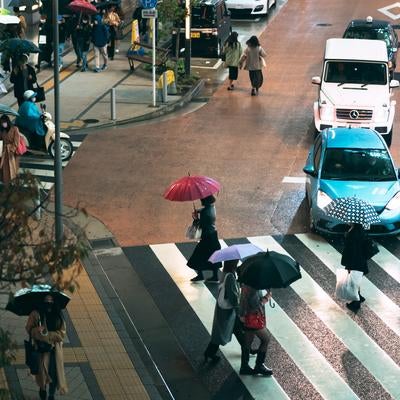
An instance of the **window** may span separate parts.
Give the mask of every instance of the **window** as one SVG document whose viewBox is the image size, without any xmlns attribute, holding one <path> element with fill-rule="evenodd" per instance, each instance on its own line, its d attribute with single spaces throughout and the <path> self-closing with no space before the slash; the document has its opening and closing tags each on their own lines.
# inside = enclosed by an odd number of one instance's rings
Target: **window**
<svg viewBox="0 0 400 400">
<path fill-rule="evenodd" d="M 318 136 L 315 141 L 314 144 L 314 158 L 313 162 L 314 166 L 314 172 L 315 170 L 316 174 L 319 169 L 320 157 L 321 159 L 322 140 L 321 136 Z"/>
<path fill-rule="evenodd" d="M 397 180 L 395 171 L 389 155 L 386 150 L 378 149 L 356 149 L 330 148 L 326 151 L 321 172 L 321 179 L 340 180 L 371 181 L 390 181 Z"/>
<path fill-rule="evenodd" d="M 387 75 L 386 64 L 382 63 L 366 62 L 331 61 L 330 61 L 326 62 L 325 75 L 325 81 L 334 83 L 343 84 L 350 83 L 368 85 L 387 85 Z"/>
</svg>

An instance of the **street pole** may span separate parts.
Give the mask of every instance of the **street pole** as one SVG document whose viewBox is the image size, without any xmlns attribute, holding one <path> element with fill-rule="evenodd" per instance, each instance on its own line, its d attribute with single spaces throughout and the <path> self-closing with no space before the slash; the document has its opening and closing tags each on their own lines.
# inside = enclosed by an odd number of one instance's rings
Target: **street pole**
<svg viewBox="0 0 400 400">
<path fill-rule="evenodd" d="M 191 5 L 190 0 L 185 0 L 185 7 L 186 11 L 185 22 L 185 75 L 189 76 L 191 72 Z"/>
<path fill-rule="evenodd" d="M 152 70 L 152 80 L 153 100 L 153 107 L 156 107 L 156 18 L 152 18 Z"/>
<path fill-rule="evenodd" d="M 59 90 L 60 92 L 59 83 L 59 57 L 58 53 L 59 41 L 58 15 L 59 13 L 58 0 L 53 0 L 53 11 L 52 15 L 53 33 L 54 59 L 54 114 L 55 136 L 55 155 L 54 162 L 55 184 L 55 236 L 56 244 L 60 245 L 63 239 L 62 204 L 63 191 L 62 184 L 62 168 L 60 142 L 60 107 Z"/>
</svg>

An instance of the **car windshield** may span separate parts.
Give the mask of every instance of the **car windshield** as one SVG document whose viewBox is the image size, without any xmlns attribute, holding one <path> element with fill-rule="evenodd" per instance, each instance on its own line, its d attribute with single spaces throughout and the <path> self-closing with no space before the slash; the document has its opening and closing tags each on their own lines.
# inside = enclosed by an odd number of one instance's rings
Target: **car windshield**
<svg viewBox="0 0 400 400">
<path fill-rule="evenodd" d="M 208 5 L 199 5 L 201 6 L 196 6 L 192 8 L 192 17 L 191 21 L 192 27 L 198 28 L 208 26 L 211 24 L 214 18 L 214 11 L 212 6 Z"/>
<path fill-rule="evenodd" d="M 373 181 L 392 181 L 397 179 L 394 167 L 390 157 L 386 149 L 358 149 L 336 148 L 328 148 L 325 153 L 321 173 L 321 179 L 332 180 Z"/>
<path fill-rule="evenodd" d="M 329 82 L 341 84 L 351 83 L 355 84 L 372 85 L 386 85 L 387 79 L 386 67 L 385 63 L 359 62 L 329 61 L 328 60 L 325 70 L 325 82 Z"/>
<path fill-rule="evenodd" d="M 391 40 L 390 33 L 387 29 L 383 28 L 378 28 L 374 29 L 366 27 L 352 27 L 347 30 L 344 35 L 344 38 L 357 39 L 381 40 L 385 41 L 387 47 L 391 47 Z"/>
</svg>

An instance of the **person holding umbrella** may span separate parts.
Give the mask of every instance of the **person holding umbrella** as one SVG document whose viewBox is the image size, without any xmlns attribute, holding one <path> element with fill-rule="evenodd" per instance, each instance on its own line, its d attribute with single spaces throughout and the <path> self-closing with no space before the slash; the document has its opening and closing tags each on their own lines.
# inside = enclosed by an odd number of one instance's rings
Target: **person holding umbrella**
<svg viewBox="0 0 400 400">
<path fill-rule="evenodd" d="M 12 124 L 8 115 L 3 114 L 0 118 L 0 140 L 3 144 L 2 152 L 0 155 L 0 180 L 3 184 L 8 185 L 11 181 L 17 177 L 18 173 L 19 165 L 17 152 L 18 144 L 19 146 L 20 134 L 18 128 Z"/>
<path fill-rule="evenodd" d="M 268 291 L 264 297 L 262 291 L 246 285 L 242 285 L 241 292 L 239 314 L 244 326 L 245 341 L 242 347 L 241 359 L 240 374 L 245 375 L 255 375 L 260 374 L 264 376 L 269 376 L 273 374 L 272 370 L 264 365 L 268 345 L 270 340 L 268 332 L 266 328 L 265 311 L 265 305 L 272 297 L 271 291 Z M 252 342 L 257 335 L 260 341 L 260 345 L 257 351 L 256 363 L 253 370 L 249 365 L 249 360 Z"/>
<path fill-rule="evenodd" d="M 221 266 L 221 263 L 217 263 L 213 264 L 207 260 L 217 250 L 221 249 L 215 224 L 216 221 L 215 198 L 212 194 L 206 197 L 201 199 L 201 203 L 203 207 L 199 210 L 195 210 L 192 214 L 193 220 L 199 220 L 199 225 L 201 229 L 201 238 L 194 251 L 186 264 L 191 268 L 197 271 L 197 275 L 190 281 L 195 282 L 204 280 L 203 271 L 206 270 L 210 270 L 213 272 L 212 277 L 206 279 L 207 281 L 217 283 L 219 280 L 218 275 L 218 271 Z"/>
<path fill-rule="evenodd" d="M 240 289 L 239 285 L 236 279 L 236 271 L 239 260 L 232 260 L 224 261 L 223 273 L 220 282 L 218 296 L 215 308 L 212 330 L 211 339 L 204 353 L 205 360 L 210 359 L 215 362 L 219 361 L 219 358 L 216 354 L 220 345 L 225 345 L 231 341 L 233 333 L 241 346 L 245 346 L 242 324 L 238 316 L 239 297 Z"/>
<path fill-rule="evenodd" d="M 361 224 L 351 223 L 350 228 L 345 235 L 345 241 L 341 261 L 341 263 L 349 273 L 353 270 L 357 271 L 361 271 L 365 276 L 369 271 L 367 262 L 369 249 L 367 248 L 373 244 L 367 237 Z M 361 294 L 359 289 L 359 296 L 360 300 L 355 300 L 346 304 L 346 307 L 355 313 L 360 309 L 361 303 L 365 301 L 365 299 Z"/>
<path fill-rule="evenodd" d="M 26 330 L 29 335 L 34 341 L 40 354 L 39 365 L 39 372 L 35 377 L 36 382 L 39 387 L 39 396 L 41 400 L 54 400 L 57 387 L 61 395 L 67 393 L 67 387 L 64 368 L 62 343 L 66 333 L 66 326 L 60 309 L 55 302 L 52 294 L 47 294 L 42 301 L 30 314 L 26 326 Z M 49 388 L 49 395 L 48 398 L 46 388 L 48 384 Z"/>
<path fill-rule="evenodd" d="M 14 85 L 14 96 L 16 97 L 19 106 L 25 101 L 24 97 L 24 93 L 28 90 L 33 90 L 34 85 L 37 81 L 36 74 L 34 68 L 27 64 L 29 58 L 27 54 L 21 54 L 17 60 L 17 65 L 14 67 L 10 76 L 10 80 Z"/>
</svg>

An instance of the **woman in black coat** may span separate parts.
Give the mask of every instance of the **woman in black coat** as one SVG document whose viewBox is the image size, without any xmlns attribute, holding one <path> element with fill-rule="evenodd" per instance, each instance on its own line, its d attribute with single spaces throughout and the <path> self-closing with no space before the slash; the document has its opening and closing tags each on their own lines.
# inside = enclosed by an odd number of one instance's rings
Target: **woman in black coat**
<svg viewBox="0 0 400 400">
<path fill-rule="evenodd" d="M 204 280 L 203 271 L 206 270 L 212 270 L 214 275 L 206 280 L 210 282 L 218 282 L 218 269 L 222 267 L 222 263 L 217 263 L 213 264 L 208 261 L 209 257 L 217 250 L 221 249 L 215 224 L 216 218 L 215 199 L 212 195 L 205 198 L 201 199 L 202 209 L 196 210 L 193 214 L 193 218 L 199 218 L 200 222 L 200 227 L 202 231 L 201 238 L 187 264 L 191 268 L 197 271 L 197 276 L 191 279 L 192 282 L 200 281 Z"/>
<path fill-rule="evenodd" d="M 12 72 L 10 76 L 10 81 L 14 86 L 14 96 L 16 97 L 19 106 L 25 101 L 24 94 L 25 91 L 34 89 L 34 84 L 37 80 L 36 75 L 34 68 L 27 64 L 28 59 L 27 55 L 23 54 L 17 62 L 17 66 L 13 68 Z"/>
<path fill-rule="evenodd" d="M 349 272 L 353 270 L 363 272 L 364 275 L 369 272 L 367 263 L 368 257 L 368 248 L 371 244 L 361 224 L 351 224 L 349 231 L 345 235 L 345 243 L 342 255 L 341 263 Z M 346 304 L 347 308 L 355 312 L 360 308 L 361 304 L 366 299 L 359 292 L 360 300 Z"/>
</svg>

